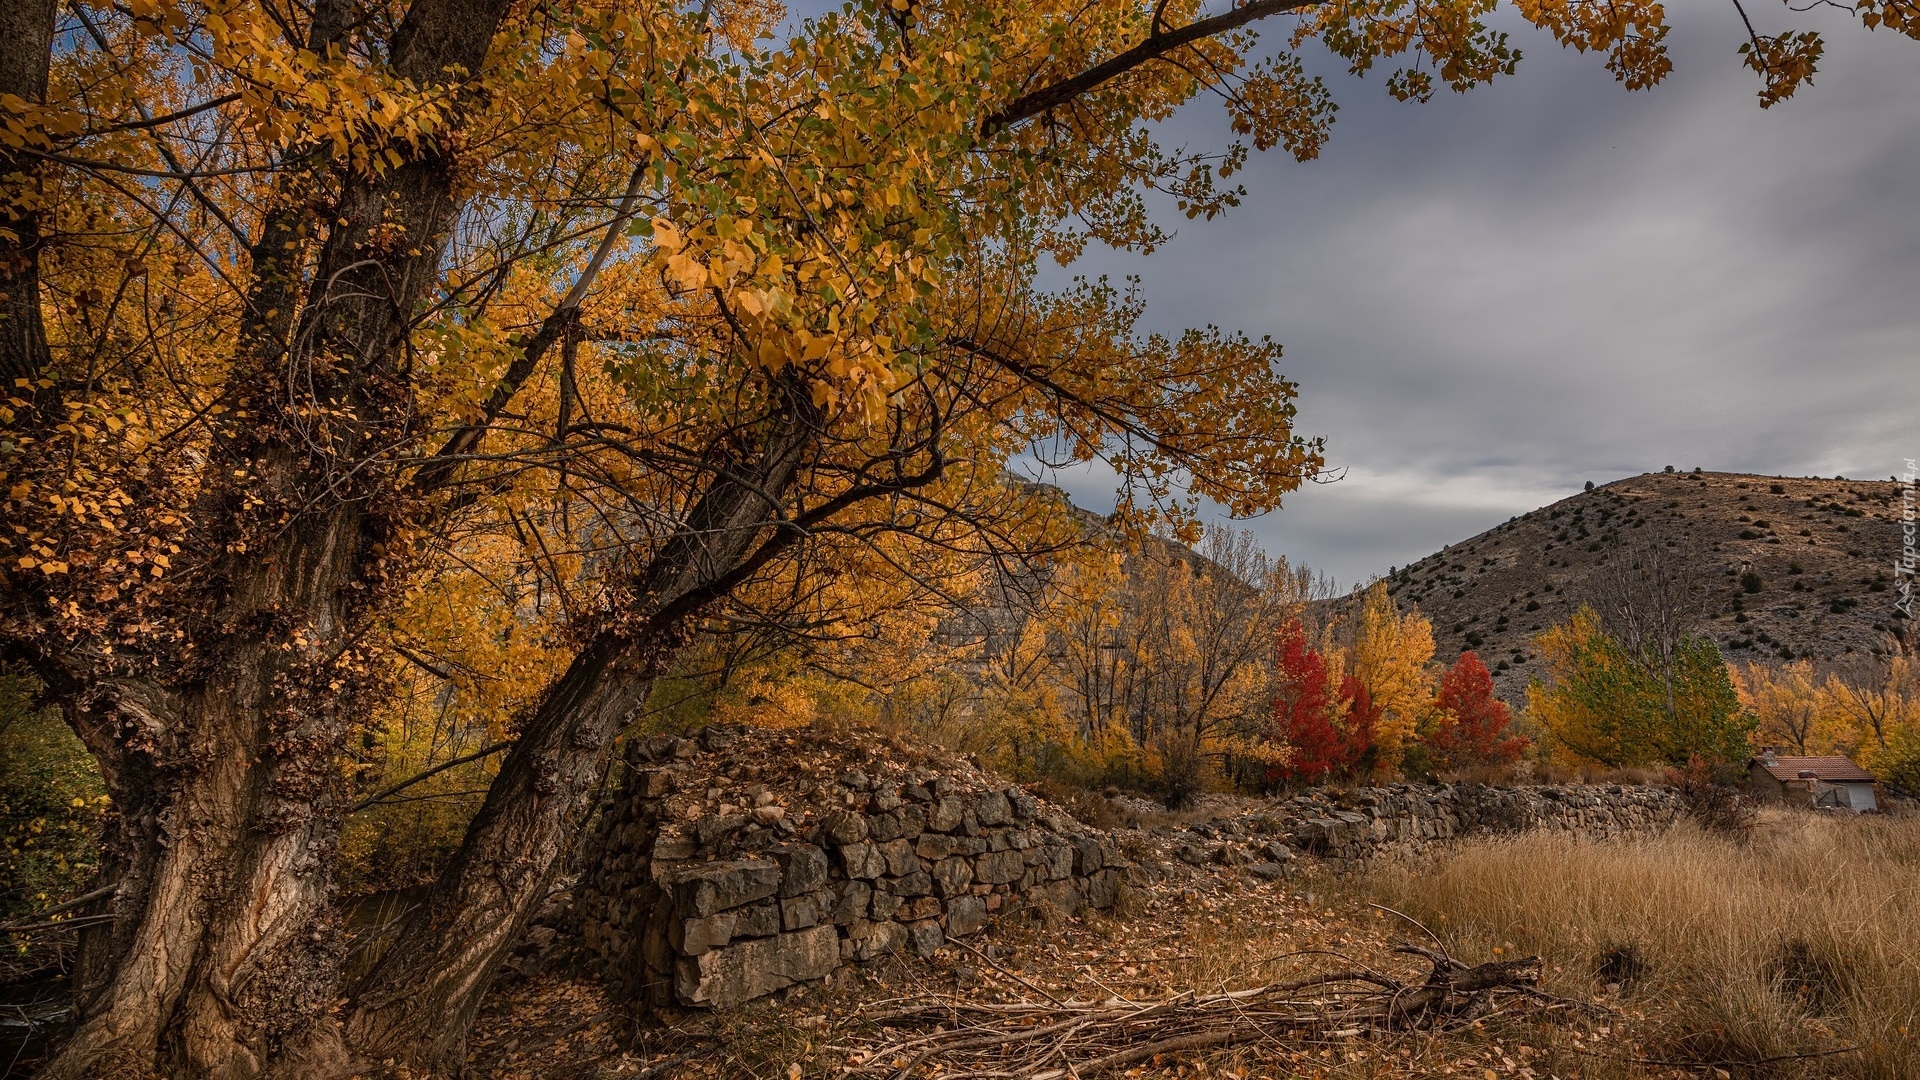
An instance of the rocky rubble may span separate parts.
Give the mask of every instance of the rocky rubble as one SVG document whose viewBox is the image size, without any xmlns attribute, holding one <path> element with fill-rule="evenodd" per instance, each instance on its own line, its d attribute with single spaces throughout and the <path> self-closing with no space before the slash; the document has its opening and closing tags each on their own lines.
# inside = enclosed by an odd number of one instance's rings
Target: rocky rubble
<svg viewBox="0 0 1920 1080">
<path fill-rule="evenodd" d="M 959 761 L 861 732 L 774 731 L 713 726 L 693 738 L 652 737 L 628 745 L 625 780 L 603 810 L 593 856 L 577 888 L 572 918 L 615 993 L 652 1008 L 726 1006 L 825 977 L 844 963 L 870 960 L 904 948 L 927 955 L 948 939 L 978 932 L 990 918 L 1016 904 L 1041 905 L 1062 913 L 1113 905 L 1120 883 L 1116 856 L 1103 836 L 1023 791 Z"/>
</svg>

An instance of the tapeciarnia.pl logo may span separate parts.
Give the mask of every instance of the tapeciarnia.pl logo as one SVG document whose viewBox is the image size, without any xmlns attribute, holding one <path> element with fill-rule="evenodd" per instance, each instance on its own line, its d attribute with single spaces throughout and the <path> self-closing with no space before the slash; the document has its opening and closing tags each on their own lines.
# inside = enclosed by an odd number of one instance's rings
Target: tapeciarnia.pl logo
<svg viewBox="0 0 1920 1080">
<path fill-rule="evenodd" d="M 1902 505 L 1901 516 L 1902 546 L 1894 568 L 1898 597 L 1895 607 L 1910 620 L 1913 616 L 1913 585 L 1916 572 L 1916 476 L 1920 471 L 1916 466 L 1916 459 L 1905 459 L 1905 470 L 1902 476 Z"/>
</svg>

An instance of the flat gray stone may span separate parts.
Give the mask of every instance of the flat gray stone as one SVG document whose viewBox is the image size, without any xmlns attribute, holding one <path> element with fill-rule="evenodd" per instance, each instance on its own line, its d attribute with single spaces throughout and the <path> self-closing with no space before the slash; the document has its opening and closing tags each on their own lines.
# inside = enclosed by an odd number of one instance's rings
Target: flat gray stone
<svg viewBox="0 0 1920 1080">
<path fill-rule="evenodd" d="M 965 806 L 962 800 L 956 797 L 949 796 L 940 798 L 932 804 L 931 811 L 927 817 L 927 829 L 937 832 L 950 832 L 960 827 L 965 816 Z"/>
<path fill-rule="evenodd" d="M 886 861 L 887 873 L 896 876 L 908 875 L 920 869 L 920 862 L 912 842 L 905 839 L 896 839 L 879 846 L 879 851 Z"/>
<path fill-rule="evenodd" d="M 976 933 L 985 927 L 987 920 L 987 911 L 982 897 L 966 895 L 955 897 L 948 901 L 946 918 L 948 934 L 955 937 L 966 936 Z"/>
<path fill-rule="evenodd" d="M 767 853 L 779 864 L 781 872 L 779 895 L 785 898 L 813 892 L 825 886 L 828 880 L 829 868 L 825 851 L 812 844 L 787 844 L 770 848 Z"/>
<path fill-rule="evenodd" d="M 845 845 L 860 842 L 867 838 L 869 830 L 867 819 L 861 815 L 843 810 L 837 810 L 825 815 L 821 822 L 820 828 L 822 837 L 829 843 L 837 845 Z"/>
<path fill-rule="evenodd" d="M 972 881 L 972 866 L 966 859 L 955 857 L 942 859 L 934 865 L 932 876 L 935 892 L 942 897 L 951 897 L 965 892 Z"/>
<path fill-rule="evenodd" d="M 838 883 L 831 912 L 832 922 L 837 925 L 846 926 L 866 917 L 872 894 L 871 886 L 867 882 L 855 880 Z"/>
<path fill-rule="evenodd" d="M 837 967 L 841 956 L 836 928 L 829 925 L 736 944 L 678 960 L 675 969 L 675 995 L 681 1005 L 697 1007 L 725 1007 L 739 1004 L 801 982 L 823 978 Z"/>
<path fill-rule="evenodd" d="M 927 919 L 910 924 L 906 928 L 906 944 L 916 954 L 923 957 L 931 956 L 945 941 L 945 931 L 937 919 Z"/>
<path fill-rule="evenodd" d="M 842 846 L 838 850 L 846 876 L 853 879 L 871 880 L 883 876 L 887 871 L 887 860 L 878 847 L 868 843 L 853 843 Z"/>
<path fill-rule="evenodd" d="M 986 793 L 977 797 L 973 806 L 975 818 L 979 825 L 986 827 L 1005 825 L 1011 822 L 1013 818 L 1012 808 L 1005 794 L 996 791 Z"/>
<path fill-rule="evenodd" d="M 990 884 L 1006 884 L 1020 879 L 1025 870 L 1024 858 L 1019 851 L 1008 850 L 983 854 L 975 860 L 974 879 Z"/>
<path fill-rule="evenodd" d="M 776 894 L 780 884 L 780 867 L 774 860 L 752 859 L 748 860 L 728 860 L 704 864 L 680 872 L 673 883 L 676 905 L 682 912 L 695 917 L 702 917 L 743 905 Z"/>
<path fill-rule="evenodd" d="M 857 961 L 867 961 L 898 951 L 906 941 L 907 935 L 906 928 L 889 920 L 869 923 L 867 933 L 858 939 L 851 939 L 853 945 L 851 958 Z"/>
</svg>

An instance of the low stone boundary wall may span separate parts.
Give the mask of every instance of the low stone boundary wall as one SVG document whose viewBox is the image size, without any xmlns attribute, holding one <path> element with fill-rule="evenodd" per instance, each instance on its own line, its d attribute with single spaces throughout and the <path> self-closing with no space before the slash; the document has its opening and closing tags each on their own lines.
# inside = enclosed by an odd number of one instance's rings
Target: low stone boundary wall
<svg viewBox="0 0 1920 1080">
<path fill-rule="evenodd" d="M 1596 839 L 1657 832 L 1670 826 L 1685 813 L 1684 798 L 1677 789 L 1653 786 L 1575 785 L 1502 788 L 1470 784 L 1446 785 L 1396 784 L 1384 787 L 1315 792 L 1291 798 L 1224 828 L 1204 826 L 1197 830 L 1226 840 L 1275 835 L 1297 850 L 1338 861 L 1357 861 L 1380 855 L 1415 854 L 1446 840 L 1488 835 L 1509 835 L 1531 830 L 1567 831 Z"/>
<path fill-rule="evenodd" d="M 844 963 L 869 960 L 903 948 L 929 954 L 949 937 L 973 934 L 1011 905 L 1044 903 L 1064 913 L 1113 905 L 1120 882 L 1115 855 L 1103 836 L 1022 791 L 965 764 L 862 732 L 838 735 L 714 726 L 689 739 L 654 736 L 628 745 L 624 783 L 603 809 L 592 857 L 575 893 L 574 920 L 616 994 L 655 1008 L 731 1005 L 826 976 Z"/>
</svg>

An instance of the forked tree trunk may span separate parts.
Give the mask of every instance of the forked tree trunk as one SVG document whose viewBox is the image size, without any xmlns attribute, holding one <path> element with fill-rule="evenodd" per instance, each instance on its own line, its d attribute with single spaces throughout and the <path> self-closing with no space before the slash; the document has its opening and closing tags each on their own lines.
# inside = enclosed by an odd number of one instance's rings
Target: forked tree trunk
<svg viewBox="0 0 1920 1080">
<path fill-rule="evenodd" d="M 336 697 L 325 651 L 293 647 L 304 636 L 330 642 L 331 634 L 269 633 L 257 620 L 246 620 L 225 641 L 217 663 L 192 682 L 167 688 L 155 681 L 122 680 L 95 687 L 78 726 L 90 741 L 113 739 L 106 777 L 118 814 L 109 836 L 108 871 L 120 886 L 108 905 L 114 921 L 87 936 L 76 976 L 81 1024 L 43 1075 L 82 1078 L 123 1063 L 210 1077 L 259 1076 L 273 1057 L 300 1053 L 310 1025 L 333 995 L 338 945 L 327 915 L 330 855 L 338 824 L 336 757 L 352 695 Z M 344 615 L 348 600 L 337 586 L 357 558 L 358 512 L 343 508 L 312 522 L 266 553 L 257 576 L 241 583 L 256 615 L 275 614 L 286 629 L 321 630 Z"/>
<path fill-rule="evenodd" d="M 63 680 L 77 688 L 69 718 L 100 762 L 117 809 L 107 865 L 119 880 L 110 925 L 87 936 L 78 972 L 80 1026 L 43 1074 L 56 1078 L 94 1076 L 119 1067 L 198 1077 L 247 1078 L 274 1071 L 324 1074 L 343 1065 L 328 1008 L 336 998 L 340 943 L 327 902 L 339 818 L 339 755 L 362 676 L 353 651 L 380 584 L 367 553 L 383 538 L 381 475 L 362 463 L 411 428 L 401 382 L 410 323 L 432 287 L 456 210 L 450 164 L 430 149 L 380 177 L 346 176 L 333 206 L 271 212 L 261 226 L 248 311 L 231 378 L 251 416 L 282 419 L 214 444 L 209 469 L 217 484 L 195 516 L 214 534 L 195 598 L 208 613 L 193 621 L 186 660 L 130 678 L 69 657 Z M 508 0 L 413 0 L 387 50 L 394 74 L 422 87 L 446 84 L 448 70 L 479 71 Z M 317 266 L 303 276 L 302 213 L 332 220 Z M 328 418 L 324 431 L 281 411 L 293 387 Z M 343 24 L 341 3 L 317 4 L 313 38 L 328 39 Z M 414 242 L 404 253 L 380 252 L 375 231 L 398 225 Z M 304 278 L 316 282 L 294 328 L 291 284 Z M 245 491 L 225 491 L 217 482 L 231 473 L 244 477 Z"/>
<path fill-rule="evenodd" d="M 643 705 L 652 685 L 685 644 L 684 626 L 767 539 L 764 534 L 805 455 L 817 444 L 819 417 L 800 387 L 787 386 L 788 402 L 767 424 L 759 457 L 715 478 L 638 583 L 637 632 L 603 631 L 578 655 L 520 732 L 457 854 L 381 960 L 358 987 L 346 1027 L 349 1045 L 375 1059 L 395 1059 L 432 1068 L 458 1060 L 469 1025 L 507 951 L 512 947 L 543 900 L 606 775 L 614 739 Z"/>
<path fill-rule="evenodd" d="M 77 974 L 80 1026 L 42 1075 L 57 1078 L 97 1076 L 121 1068 L 203 1078 L 338 1074 L 358 1057 L 441 1064 L 456 1052 L 499 963 L 538 906 L 606 771 L 612 742 L 682 645 L 687 619 L 726 590 L 766 539 L 766 527 L 818 433 L 818 412 L 796 387 L 763 429 L 758 451 L 712 483 L 640 580 L 629 618 L 594 637 L 528 720 L 455 859 L 354 998 L 343 1031 L 331 1022 L 341 944 L 327 902 L 339 815 L 337 762 L 355 692 L 365 687 L 350 658 L 377 585 L 366 554 L 381 537 L 379 470 L 362 471 L 360 459 L 408 429 L 402 360 L 412 316 L 437 278 L 440 254 L 458 208 L 447 163 L 429 155 L 376 178 L 350 178 L 324 216 L 334 223 L 309 275 L 293 266 L 307 251 L 297 214 L 265 220 L 234 377 L 253 416 L 275 416 L 294 363 L 332 425 L 320 446 L 273 437 L 215 445 L 212 476 L 238 470 L 250 487 L 202 509 L 205 522 L 247 521 L 240 496 L 267 502 L 250 520 L 268 523 L 244 554 L 216 560 L 202 574 L 207 617 L 199 623 L 187 665 L 129 676 L 68 659 L 69 718 L 100 762 L 117 810 L 106 861 L 120 888 L 106 906 L 112 921 L 87 936 Z M 388 50 L 394 73 L 421 86 L 442 82 L 448 69 L 479 71 L 508 0 L 413 0 Z M 397 223 L 416 244 L 405 253 L 369 256 L 373 229 Z M 316 282 L 293 326 L 291 282 Z M 331 23 L 341 5 L 322 3 L 315 23 Z"/>
</svg>

